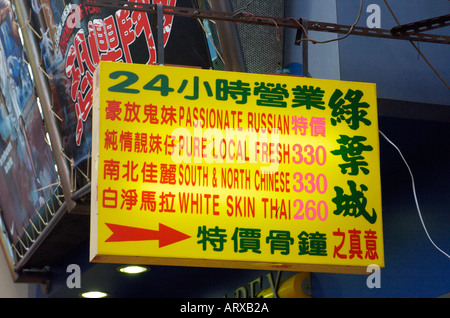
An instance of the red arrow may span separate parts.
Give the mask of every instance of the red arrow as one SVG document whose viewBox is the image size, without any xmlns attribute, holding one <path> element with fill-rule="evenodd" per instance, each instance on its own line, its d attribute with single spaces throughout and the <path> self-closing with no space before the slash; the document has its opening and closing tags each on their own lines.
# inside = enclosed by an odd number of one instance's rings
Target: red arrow
<svg viewBox="0 0 450 318">
<path fill-rule="evenodd" d="M 105 223 L 113 233 L 105 242 L 115 242 L 132 241 L 155 240 L 159 240 L 159 248 L 190 238 L 190 236 L 169 227 L 159 223 L 159 230 L 153 230 L 141 228 L 120 225 L 108 223 Z"/>
</svg>

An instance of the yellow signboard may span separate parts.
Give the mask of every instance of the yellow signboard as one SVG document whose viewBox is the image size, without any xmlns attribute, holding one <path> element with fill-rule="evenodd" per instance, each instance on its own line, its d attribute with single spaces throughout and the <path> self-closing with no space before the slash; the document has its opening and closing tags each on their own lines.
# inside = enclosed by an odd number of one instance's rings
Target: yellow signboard
<svg viewBox="0 0 450 318">
<path fill-rule="evenodd" d="M 94 78 L 92 214 L 91 221 L 91 260 L 97 262 L 136 263 L 193 266 L 364 273 L 369 264 L 384 265 L 376 89 L 374 84 L 324 80 L 296 77 L 227 72 L 175 67 L 102 62 Z"/>
</svg>

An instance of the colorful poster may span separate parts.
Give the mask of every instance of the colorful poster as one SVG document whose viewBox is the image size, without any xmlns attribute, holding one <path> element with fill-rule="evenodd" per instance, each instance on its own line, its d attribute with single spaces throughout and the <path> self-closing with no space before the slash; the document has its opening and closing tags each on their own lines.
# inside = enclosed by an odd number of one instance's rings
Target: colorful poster
<svg viewBox="0 0 450 318">
<path fill-rule="evenodd" d="M 0 148 L 0 207 L 3 219 L 11 242 L 18 246 L 18 238 L 24 234 L 24 230 L 30 226 L 30 222 L 37 217 L 36 212 L 41 210 L 51 197 L 58 185 L 58 178 L 55 168 L 54 158 L 47 142 L 43 122 L 36 100 L 33 84 L 27 64 L 24 59 L 24 54 L 18 31 L 18 25 L 14 17 L 9 1 L 1 0 L 0 5 Z"/>
<path fill-rule="evenodd" d="M 43 59 L 53 93 L 54 110 L 60 119 L 60 125 L 64 140 L 65 154 L 74 161 L 75 167 L 90 156 L 91 144 L 92 76 L 100 60 L 129 63 L 152 64 L 156 63 L 156 30 L 154 26 L 156 19 L 155 15 L 146 13 L 107 9 L 85 5 L 81 0 L 30 0 L 30 7 L 32 8 L 36 30 L 43 36 L 40 42 Z M 164 15 L 164 24 L 165 63 L 209 68 L 211 64 L 206 38 L 197 20 L 193 19 Z M 197 1 L 187 0 L 135 0 L 135 2 L 148 4 L 157 3 L 170 6 L 193 7 Z"/>
<path fill-rule="evenodd" d="M 324 80 L 284 76 L 226 72 L 173 67 L 136 65 L 102 62 L 95 78 L 92 189 L 91 213 L 91 259 L 100 262 L 147 262 L 151 264 L 186 265 L 337 272 L 364 272 L 369 264 L 384 265 L 376 89 L 375 84 Z"/>
</svg>

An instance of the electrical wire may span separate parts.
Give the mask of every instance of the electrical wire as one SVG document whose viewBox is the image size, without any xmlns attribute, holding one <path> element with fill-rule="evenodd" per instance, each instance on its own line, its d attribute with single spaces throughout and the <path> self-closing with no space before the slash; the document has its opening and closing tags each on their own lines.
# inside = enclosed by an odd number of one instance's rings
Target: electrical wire
<svg viewBox="0 0 450 318">
<path fill-rule="evenodd" d="M 247 10 L 248 8 L 255 0 L 249 0 L 245 5 L 240 8 L 235 10 L 236 13 L 234 14 L 235 16 Z"/>
<path fill-rule="evenodd" d="M 293 21 L 299 25 L 302 29 L 305 35 L 305 39 L 300 39 L 298 42 L 310 41 L 314 44 L 321 44 L 328 43 L 345 39 L 346 38 L 351 34 L 354 28 L 359 21 L 361 17 L 363 6 L 363 0 L 360 1 L 360 6 L 359 10 L 358 15 L 355 21 L 351 26 L 347 33 L 343 36 L 341 37 L 328 40 L 322 41 L 315 40 L 310 38 L 307 31 L 304 27 L 297 19 L 293 18 L 288 18 L 288 19 Z"/>
<path fill-rule="evenodd" d="M 418 53 L 424 60 L 427 64 L 433 71 L 448 89 L 450 89 L 450 87 L 449 85 L 443 78 L 439 73 L 428 60 L 423 54 L 420 50 L 414 43 L 413 41 L 409 40 L 409 41 L 414 48 Z M 384 0 L 384 2 L 396 22 L 399 26 L 401 25 L 399 21 L 388 3 L 387 0 Z"/>
<path fill-rule="evenodd" d="M 267 21 L 271 22 L 275 25 L 276 29 L 276 36 L 278 41 L 281 41 L 281 30 L 275 19 L 265 17 L 255 16 L 254 14 L 247 12 L 240 12 L 234 15 L 241 14 L 245 17 L 245 19 L 248 21 L 252 21 L 255 19 L 261 21 Z"/>
<path fill-rule="evenodd" d="M 450 258 L 450 255 L 446 253 L 441 249 L 437 246 L 431 238 L 428 232 L 422 217 L 417 197 L 415 186 L 414 177 L 412 172 L 407 162 L 399 148 L 379 130 L 379 133 L 397 150 L 405 164 L 408 170 L 411 177 L 413 193 L 417 210 L 419 217 L 419 218 L 427 236 L 430 241 L 435 248 L 442 253 L 448 258 Z"/>
</svg>

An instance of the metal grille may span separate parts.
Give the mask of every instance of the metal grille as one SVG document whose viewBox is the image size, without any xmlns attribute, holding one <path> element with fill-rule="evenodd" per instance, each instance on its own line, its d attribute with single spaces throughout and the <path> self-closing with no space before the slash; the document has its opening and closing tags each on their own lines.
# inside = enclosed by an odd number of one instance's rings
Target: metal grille
<svg viewBox="0 0 450 318">
<path fill-rule="evenodd" d="M 236 24 L 238 31 L 248 72 L 261 74 L 274 73 L 282 67 L 283 53 L 283 28 L 277 28 L 273 26 L 269 26 L 248 24 L 240 24 Z M 256 16 L 266 16 L 283 18 L 284 14 L 284 0 L 273 0 L 271 1 L 257 0 L 250 3 L 247 10 Z M 222 54 L 214 22 L 207 22 L 211 32 L 211 36 L 220 55 Z M 250 0 L 232 0 L 233 10 L 237 11 L 245 7 Z M 221 60 L 218 58 L 213 61 L 214 70 L 224 70 L 225 66 Z M 208 1 L 204 1 L 204 5 L 205 9 L 211 9 L 208 4 Z M 278 33 L 279 38 L 277 38 L 277 31 Z"/>
<path fill-rule="evenodd" d="M 282 67 L 283 51 L 283 28 L 278 28 L 271 26 L 237 24 L 248 72 L 265 74 L 268 73 L 274 73 Z M 284 0 L 272 0 L 270 1 L 258 0 L 253 2 L 248 6 L 247 10 L 256 16 L 284 17 Z M 234 11 L 246 6 L 249 0 L 232 0 Z"/>
</svg>

